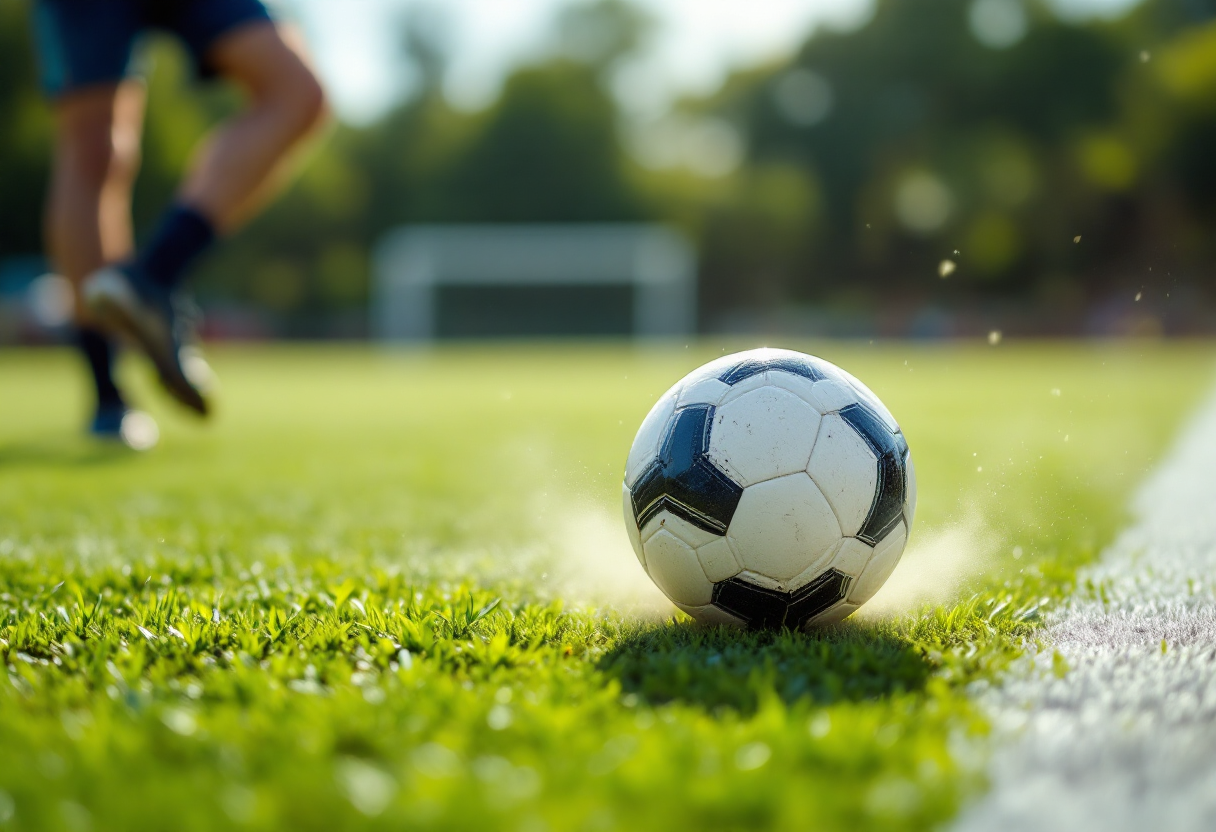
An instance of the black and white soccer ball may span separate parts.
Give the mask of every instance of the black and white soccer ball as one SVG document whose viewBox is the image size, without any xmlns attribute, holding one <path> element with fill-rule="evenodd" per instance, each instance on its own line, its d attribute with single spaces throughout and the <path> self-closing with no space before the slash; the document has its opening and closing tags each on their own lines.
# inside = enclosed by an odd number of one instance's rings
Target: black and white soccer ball
<svg viewBox="0 0 1216 832">
<path fill-rule="evenodd" d="M 890 575 L 905 548 L 916 505 L 915 476 L 907 443 L 889 410 L 856 378 L 827 361 L 790 350 L 759 349 L 723 357 L 695 370 L 664 394 L 643 421 L 628 457 L 623 489 L 623 507 L 628 534 L 643 568 L 671 601 L 698 620 L 761 627 L 798 627 L 841 620 L 873 596 Z"/>
</svg>

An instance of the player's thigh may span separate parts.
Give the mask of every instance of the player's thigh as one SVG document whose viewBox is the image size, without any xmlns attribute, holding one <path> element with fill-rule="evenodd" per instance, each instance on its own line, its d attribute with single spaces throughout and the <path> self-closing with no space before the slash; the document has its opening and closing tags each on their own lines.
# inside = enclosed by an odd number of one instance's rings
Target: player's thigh
<svg viewBox="0 0 1216 832">
<path fill-rule="evenodd" d="M 319 108 L 323 102 L 321 87 L 309 64 L 303 41 L 290 27 L 269 24 L 241 28 L 216 41 L 208 54 L 208 62 L 218 73 L 248 89 L 257 98 L 288 98 L 302 105 L 312 104 Z"/>
<path fill-rule="evenodd" d="M 304 54 L 302 39 L 298 38 L 291 28 L 274 22 L 260 0 L 181 0 L 170 25 L 191 51 L 203 75 L 221 75 L 248 87 L 255 95 L 280 88 L 287 84 L 313 79 Z"/>
</svg>

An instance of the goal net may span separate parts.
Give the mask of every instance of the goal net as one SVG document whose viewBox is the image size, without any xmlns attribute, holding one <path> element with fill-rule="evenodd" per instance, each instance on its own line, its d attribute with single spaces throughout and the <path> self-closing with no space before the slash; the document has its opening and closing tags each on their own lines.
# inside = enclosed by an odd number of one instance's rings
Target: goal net
<svg viewBox="0 0 1216 832">
<path fill-rule="evenodd" d="M 425 341 L 442 338 L 460 338 L 635 335 L 645 337 L 674 337 L 692 333 L 696 323 L 696 261 L 692 249 L 682 236 L 658 225 L 573 224 L 565 225 L 411 225 L 389 233 L 378 246 L 374 256 L 371 328 L 380 339 L 394 341 Z"/>
</svg>

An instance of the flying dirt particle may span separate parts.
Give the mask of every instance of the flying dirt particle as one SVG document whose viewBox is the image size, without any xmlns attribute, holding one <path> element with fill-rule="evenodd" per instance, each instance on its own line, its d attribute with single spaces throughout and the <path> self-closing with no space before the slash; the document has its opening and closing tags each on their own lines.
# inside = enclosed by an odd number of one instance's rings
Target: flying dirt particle
<svg viewBox="0 0 1216 832">
<path fill-rule="evenodd" d="M 997 346 L 1001 341 L 1003 336 L 1001 330 L 993 330 L 989 332 L 987 340 L 990 346 Z"/>
<path fill-rule="evenodd" d="M 1134 298 L 1134 302 L 1139 302 L 1141 300 L 1142 296 L 1142 292 L 1137 292 Z"/>
<path fill-rule="evenodd" d="M 1051 388 L 1050 394 L 1054 397 L 1060 397 L 1062 393 L 1060 388 Z"/>
<path fill-rule="evenodd" d="M 945 279 L 955 272 L 957 265 L 953 260 L 947 259 L 943 259 L 940 263 L 938 269 L 938 274 L 941 279 Z"/>
<path fill-rule="evenodd" d="M 1082 238 L 1081 235 L 1076 235 L 1073 239 L 1074 244 L 1078 244 L 1080 243 Z"/>
<path fill-rule="evenodd" d="M 1142 50 L 1139 55 L 1139 59 L 1141 63 L 1147 63 L 1151 58 L 1151 53 L 1147 50 Z"/>
</svg>

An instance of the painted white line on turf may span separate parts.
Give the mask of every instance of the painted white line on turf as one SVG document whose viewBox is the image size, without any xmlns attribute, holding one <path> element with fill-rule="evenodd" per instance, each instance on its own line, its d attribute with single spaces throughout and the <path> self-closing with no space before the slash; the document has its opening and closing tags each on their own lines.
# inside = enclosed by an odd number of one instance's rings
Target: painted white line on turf
<svg viewBox="0 0 1216 832">
<path fill-rule="evenodd" d="M 962 814 L 954 826 L 957 832 L 1096 830 L 1111 832 L 1161 829 L 1176 832 L 1216 830 L 1216 397 L 1212 398 L 1183 432 L 1170 455 L 1140 489 L 1132 505 L 1134 520 L 1094 566 L 1080 575 L 1079 594 L 1049 620 L 1043 637 L 1046 647 L 996 687 L 977 692 L 993 715 L 1000 746 L 990 764 L 991 790 Z"/>
</svg>

